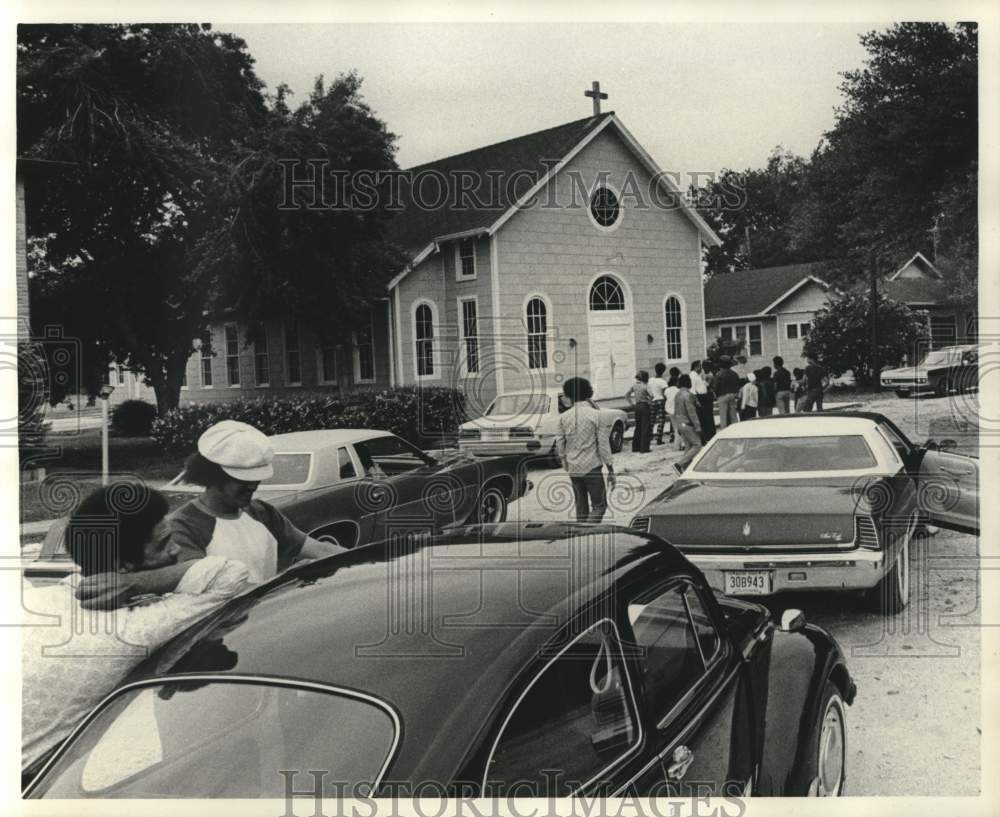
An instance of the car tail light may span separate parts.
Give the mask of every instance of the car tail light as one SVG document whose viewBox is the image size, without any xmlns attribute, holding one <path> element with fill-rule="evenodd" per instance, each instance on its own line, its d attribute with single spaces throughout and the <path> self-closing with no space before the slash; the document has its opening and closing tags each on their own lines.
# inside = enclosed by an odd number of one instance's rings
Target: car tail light
<svg viewBox="0 0 1000 817">
<path fill-rule="evenodd" d="M 510 429 L 509 436 L 512 438 L 534 437 L 534 429 L 527 427 L 514 427 Z"/>
<path fill-rule="evenodd" d="M 481 435 L 479 430 L 473 429 L 459 429 L 459 439 L 471 440 L 472 439 L 479 439 Z"/>
<path fill-rule="evenodd" d="M 867 516 L 855 516 L 855 542 L 858 547 L 871 550 L 880 550 L 880 545 L 875 524 L 872 518 Z"/>
<path fill-rule="evenodd" d="M 649 516 L 636 516 L 630 523 L 629 528 L 632 530 L 642 532 L 649 532 L 651 520 Z"/>
</svg>

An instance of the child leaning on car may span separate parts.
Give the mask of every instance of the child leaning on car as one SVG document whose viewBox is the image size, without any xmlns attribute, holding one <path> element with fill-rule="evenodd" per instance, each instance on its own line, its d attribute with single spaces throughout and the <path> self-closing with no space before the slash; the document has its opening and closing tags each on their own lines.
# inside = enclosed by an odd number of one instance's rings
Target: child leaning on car
<svg viewBox="0 0 1000 817">
<path fill-rule="evenodd" d="M 587 402 L 594 394 L 589 380 L 581 378 L 570 378 L 564 383 L 563 393 L 571 405 L 559 416 L 556 440 L 556 452 L 570 478 L 573 487 L 577 521 L 600 522 L 607 508 L 607 492 L 602 469 L 607 468 L 607 488 L 614 488 L 615 480 L 608 430 L 602 427 L 599 411 Z"/>
</svg>

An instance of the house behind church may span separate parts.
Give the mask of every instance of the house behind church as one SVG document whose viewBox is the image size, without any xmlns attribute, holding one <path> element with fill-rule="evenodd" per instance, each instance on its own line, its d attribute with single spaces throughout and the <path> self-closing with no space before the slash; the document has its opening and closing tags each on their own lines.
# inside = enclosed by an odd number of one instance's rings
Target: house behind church
<svg viewBox="0 0 1000 817">
<path fill-rule="evenodd" d="M 684 367 L 704 354 L 706 340 L 701 268 L 702 246 L 719 244 L 717 237 L 614 114 L 607 112 L 410 169 L 409 202 L 393 221 L 391 239 L 409 252 L 409 265 L 389 283 L 385 300 L 373 307 L 368 327 L 354 336 L 349 347 L 323 346 L 310 328 L 285 319 L 249 333 L 238 316 L 216 323 L 188 364 L 181 401 L 384 387 L 407 384 L 451 386 L 464 390 L 472 413 L 481 412 L 498 392 L 557 387 L 570 375 L 590 377 L 598 397 L 625 394 L 637 368 L 651 369 L 658 362 Z M 443 180 L 462 189 L 451 188 L 444 207 L 413 206 L 418 180 Z"/>
</svg>

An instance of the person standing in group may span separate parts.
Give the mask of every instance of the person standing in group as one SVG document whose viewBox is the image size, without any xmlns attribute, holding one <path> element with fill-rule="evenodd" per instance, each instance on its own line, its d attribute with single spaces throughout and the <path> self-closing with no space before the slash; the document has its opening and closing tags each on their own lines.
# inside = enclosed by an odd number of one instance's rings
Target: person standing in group
<svg viewBox="0 0 1000 817">
<path fill-rule="evenodd" d="M 739 397 L 739 416 L 740 420 L 748 420 L 757 416 L 758 392 L 758 388 L 756 384 L 756 373 L 748 373 L 746 381 L 740 390 Z"/>
<path fill-rule="evenodd" d="M 763 417 L 772 416 L 776 403 L 776 390 L 770 367 L 764 366 L 756 373 L 757 377 L 756 382 L 758 394 L 757 401 L 757 412 L 758 416 Z"/>
<path fill-rule="evenodd" d="M 703 443 L 705 443 L 714 436 L 715 431 L 714 412 L 714 399 L 703 374 L 703 361 L 697 360 L 692 363 L 689 378 L 691 382 L 690 390 L 698 405 L 700 424 L 699 432 Z"/>
<path fill-rule="evenodd" d="M 681 374 L 680 370 L 676 367 L 671 367 L 669 374 L 668 385 L 664 392 L 664 409 L 670 424 L 671 429 L 670 436 L 670 442 L 674 444 L 677 449 L 681 447 L 682 439 L 676 430 L 677 425 L 675 415 L 675 399 L 678 392 L 678 380 Z"/>
<path fill-rule="evenodd" d="M 720 370 L 715 376 L 712 382 L 712 386 L 716 396 L 719 414 L 719 426 L 723 429 L 739 420 L 737 408 L 738 395 L 741 387 L 739 377 L 732 369 L 732 359 L 727 355 L 723 355 L 719 360 Z"/>
<path fill-rule="evenodd" d="M 804 370 L 805 386 L 805 401 L 803 410 L 808 412 L 815 411 L 823 412 L 823 395 L 829 381 L 826 369 L 819 365 L 814 356 L 808 356 L 807 365 Z"/>
<path fill-rule="evenodd" d="M 648 385 L 649 376 L 647 371 L 643 370 L 636 373 L 634 383 L 625 396 L 635 413 L 635 424 L 633 433 L 632 448 L 633 452 L 644 453 L 649 453 L 651 438 L 651 418 L 653 395 Z"/>
<path fill-rule="evenodd" d="M 674 470 L 680 475 L 686 467 L 694 458 L 702 447 L 701 436 L 701 426 L 698 403 L 691 391 L 692 382 L 689 375 L 681 375 L 678 379 L 678 391 L 675 397 L 675 416 L 677 433 L 686 444 L 686 449 L 682 455 L 673 465 Z"/>
<path fill-rule="evenodd" d="M 653 430 L 656 434 L 657 445 L 663 445 L 664 427 L 666 423 L 665 400 L 665 393 L 668 383 L 663 377 L 666 367 L 664 363 L 660 362 L 654 366 L 655 377 L 649 379 L 649 387 L 653 397 L 651 422 Z"/>
<path fill-rule="evenodd" d="M 775 367 L 773 377 L 775 392 L 775 406 L 777 414 L 790 414 L 792 407 L 792 389 L 791 374 L 784 366 L 784 362 L 782 356 L 774 356 L 773 361 Z"/>
<path fill-rule="evenodd" d="M 588 402 L 593 395 L 592 385 L 587 379 L 573 377 L 565 381 L 562 392 L 570 406 L 559 415 L 556 439 L 556 452 L 571 481 L 574 494 L 577 522 L 600 522 L 607 510 L 607 491 L 615 486 L 615 478 L 609 436 L 601 424 L 599 411 Z M 602 472 L 607 467 L 607 489 Z"/>
<path fill-rule="evenodd" d="M 792 369 L 793 385 L 793 391 L 794 409 L 796 413 L 804 411 L 805 398 L 804 371 L 800 368 L 796 367 Z"/>
</svg>

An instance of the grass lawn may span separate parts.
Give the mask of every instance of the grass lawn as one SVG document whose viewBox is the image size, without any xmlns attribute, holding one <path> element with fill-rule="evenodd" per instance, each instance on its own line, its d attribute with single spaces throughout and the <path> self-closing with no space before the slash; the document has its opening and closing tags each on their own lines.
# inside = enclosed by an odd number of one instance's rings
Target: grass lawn
<svg viewBox="0 0 1000 817">
<path fill-rule="evenodd" d="M 47 449 L 62 449 L 49 458 L 32 461 L 46 469 L 46 480 L 39 482 L 21 485 L 21 522 L 29 522 L 50 519 L 64 515 L 71 511 L 78 499 L 101 484 L 101 435 L 99 429 L 89 429 L 81 432 L 69 434 L 49 433 L 45 442 Z M 109 442 L 109 467 L 111 480 L 129 479 L 143 481 L 156 486 L 173 478 L 181 470 L 184 457 L 166 454 L 149 438 L 111 436 Z"/>
</svg>

